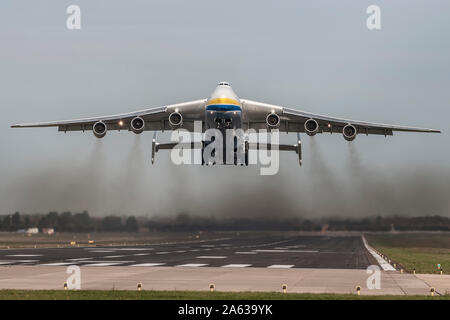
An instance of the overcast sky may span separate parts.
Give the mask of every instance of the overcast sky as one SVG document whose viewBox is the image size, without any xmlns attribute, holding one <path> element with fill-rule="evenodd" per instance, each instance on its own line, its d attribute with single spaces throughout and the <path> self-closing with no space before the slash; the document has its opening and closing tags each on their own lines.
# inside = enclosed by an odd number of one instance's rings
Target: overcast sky
<svg viewBox="0 0 450 320">
<path fill-rule="evenodd" d="M 15 211 L 38 212 L 87 209 L 94 215 L 114 214 L 169 215 L 184 211 L 194 214 L 212 215 L 255 216 L 285 214 L 309 217 L 385 214 L 449 214 L 450 168 L 449 108 L 450 98 L 450 1 L 444 1 L 266 1 L 116 1 L 110 0 L 36 1 L 2 0 L 0 4 L 0 175 L 0 215 Z M 351 145 L 338 134 L 304 137 L 304 166 L 300 168 L 295 154 L 282 154 L 280 174 L 272 177 L 260 177 L 258 168 L 173 166 L 168 154 L 158 153 L 154 167 L 150 165 L 151 132 L 137 136 L 130 132 L 110 133 L 99 142 L 91 133 L 60 133 L 54 128 L 32 129 L 10 129 L 12 123 L 56 120 L 119 113 L 207 97 L 219 81 L 229 81 L 238 96 L 323 114 L 370 121 L 442 129 L 441 135 L 399 133 L 387 138 L 359 136 Z M 366 9 L 372 3 L 381 7 L 381 31 L 369 31 L 366 27 Z M 71 3 L 81 6 L 81 30 L 68 30 L 66 9 Z M 295 142 L 295 135 L 286 140 Z"/>
</svg>

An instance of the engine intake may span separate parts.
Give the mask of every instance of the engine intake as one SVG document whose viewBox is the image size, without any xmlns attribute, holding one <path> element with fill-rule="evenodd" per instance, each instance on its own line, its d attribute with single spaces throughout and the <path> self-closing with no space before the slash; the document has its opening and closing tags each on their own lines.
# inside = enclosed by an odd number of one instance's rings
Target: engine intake
<svg viewBox="0 0 450 320">
<path fill-rule="evenodd" d="M 182 115 L 178 112 L 174 112 L 169 115 L 169 122 L 170 126 L 174 129 L 181 127 L 183 123 L 183 119 Z"/>
<path fill-rule="evenodd" d="M 93 126 L 93 131 L 94 135 L 98 138 L 102 138 L 106 135 L 107 129 L 107 127 L 105 123 L 101 121 L 97 121 Z"/>
<path fill-rule="evenodd" d="M 131 120 L 131 129 L 135 134 L 139 134 L 143 132 L 144 130 L 145 125 L 145 121 L 140 117 L 136 117 Z"/>
<path fill-rule="evenodd" d="M 280 118 L 277 114 L 273 113 L 270 113 L 266 118 L 266 123 L 269 128 L 278 128 L 280 124 Z"/>
<path fill-rule="evenodd" d="M 313 136 L 318 133 L 319 129 L 319 125 L 316 120 L 312 119 L 308 119 L 305 123 L 304 126 L 306 134 L 310 136 Z"/>
<path fill-rule="evenodd" d="M 356 138 L 357 132 L 357 131 L 356 127 L 350 124 L 347 124 L 343 129 L 343 137 L 348 141 L 352 141 Z"/>
</svg>

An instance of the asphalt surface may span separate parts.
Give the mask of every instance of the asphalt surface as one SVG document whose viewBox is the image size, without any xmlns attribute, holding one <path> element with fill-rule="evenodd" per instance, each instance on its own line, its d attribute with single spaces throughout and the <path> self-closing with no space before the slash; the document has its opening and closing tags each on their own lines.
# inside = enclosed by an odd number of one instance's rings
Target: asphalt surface
<svg viewBox="0 0 450 320">
<path fill-rule="evenodd" d="M 201 241 L 191 241 L 141 246 L 101 246 L 60 248 L 8 249 L 0 250 L 0 266 L 25 265 L 60 266 L 72 265 L 105 267 L 114 266 L 139 266 L 143 267 L 172 266 L 197 267 L 272 268 L 320 268 L 343 269 L 365 269 L 372 264 L 369 260 L 369 255 L 360 236 L 298 236 L 286 238 L 281 236 L 248 236 L 243 234 L 235 237 Z"/>
</svg>

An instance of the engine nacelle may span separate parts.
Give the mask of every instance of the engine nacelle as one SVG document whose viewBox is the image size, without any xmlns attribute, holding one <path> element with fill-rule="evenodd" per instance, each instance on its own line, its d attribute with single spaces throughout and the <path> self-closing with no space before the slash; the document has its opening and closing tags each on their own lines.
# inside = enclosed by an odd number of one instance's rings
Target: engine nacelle
<svg viewBox="0 0 450 320">
<path fill-rule="evenodd" d="M 145 121 L 140 117 L 136 117 L 132 119 L 130 125 L 131 129 L 135 134 L 139 134 L 143 132 L 144 130 L 145 125 Z"/>
<path fill-rule="evenodd" d="M 183 119 L 182 115 L 178 112 L 174 112 L 169 115 L 169 122 L 170 126 L 174 129 L 180 128 L 181 127 L 183 123 Z"/>
<path fill-rule="evenodd" d="M 266 124 L 268 128 L 274 129 L 279 127 L 280 123 L 280 118 L 277 114 L 273 113 L 270 113 L 266 118 Z"/>
<path fill-rule="evenodd" d="M 107 127 L 105 123 L 101 121 L 97 121 L 93 126 L 93 131 L 94 135 L 98 138 L 102 138 L 106 135 L 107 131 Z"/>
<path fill-rule="evenodd" d="M 308 119 L 305 123 L 304 126 L 306 135 L 313 136 L 318 133 L 319 129 L 319 125 L 316 120 L 312 119 Z"/>
<path fill-rule="evenodd" d="M 352 141 L 356 138 L 357 132 L 357 131 L 356 127 L 350 124 L 347 124 L 343 129 L 343 137 L 348 141 Z"/>
</svg>

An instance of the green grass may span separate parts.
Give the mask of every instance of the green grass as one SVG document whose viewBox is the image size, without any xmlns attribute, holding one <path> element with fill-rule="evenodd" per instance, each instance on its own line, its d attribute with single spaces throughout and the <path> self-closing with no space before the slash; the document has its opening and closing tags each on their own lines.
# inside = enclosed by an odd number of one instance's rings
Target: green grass
<svg viewBox="0 0 450 320">
<path fill-rule="evenodd" d="M 354 294 L 332 294 L 284 293 L 268 292 L 219 292 L 177 291 L 110 291 L 90 290 L 70 291 L 48 290 L 0 290 L 0 300 L 370 300 L 408 300 L 431 299 L 442 299 L 449 300 L 450 296 L 391 296 L 387 295 L 377 296 L 372 296 L 364 295 L 358 296 Z"/>
<path fill-rule="evenodd" d="M 435 234 L 425 233 L 400 233 L 398 234 L 366 234 L 366 238 L 371 246 L 387 256 L 393 261 L 402 265 L 408 272 L 412 272 L 415 267 L 416 273 L 438 273 L 437 264 L 441 264 L 444 273 L 450 273 L 450 234 L 446 233 L 439 233 Z"/>
</svg>

